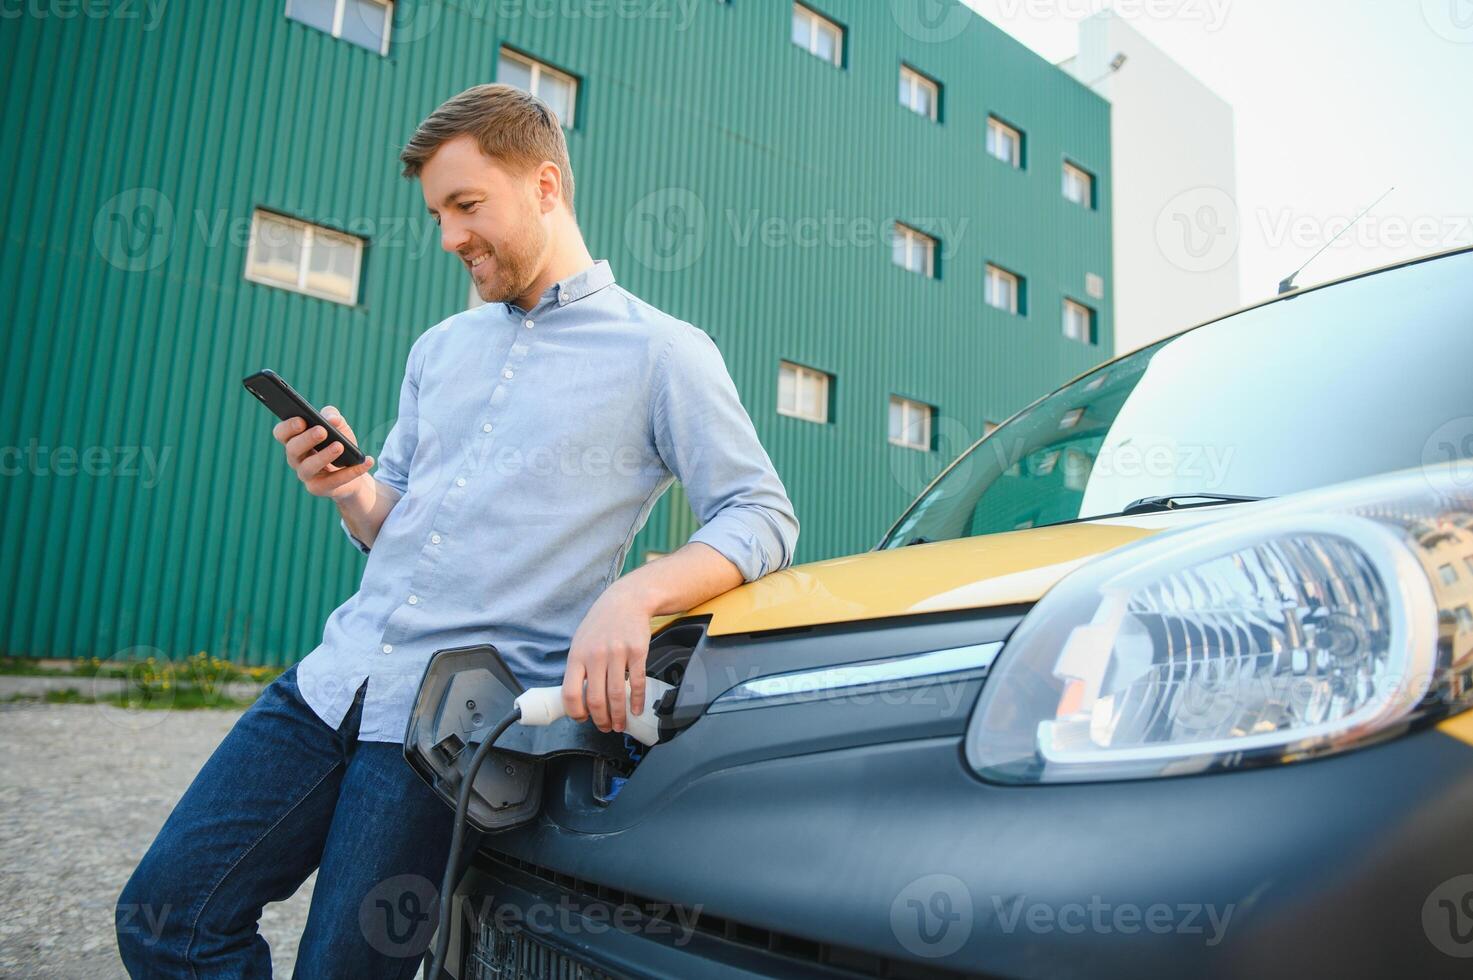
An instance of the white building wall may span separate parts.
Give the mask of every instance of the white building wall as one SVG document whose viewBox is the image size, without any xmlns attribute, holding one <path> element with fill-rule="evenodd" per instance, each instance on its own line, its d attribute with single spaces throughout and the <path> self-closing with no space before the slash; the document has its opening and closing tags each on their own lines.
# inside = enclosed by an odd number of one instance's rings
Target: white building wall
<svg viewBox="0 0 1473 980">
<path fill-rule="evenodd" d="M 1112 119 L 1115 341 L 1117 354 L 1126 352 L 1236 308 L 1240 304 L 1233 109 L 1118 16 L 1106 10 L 1080 24 L 1080 53 L 1063 66 L 1112 102 Z M 1112 74 L 1110 64 L 1119 53 L 1127 56 L 1123 66 Z"/>
</svg>

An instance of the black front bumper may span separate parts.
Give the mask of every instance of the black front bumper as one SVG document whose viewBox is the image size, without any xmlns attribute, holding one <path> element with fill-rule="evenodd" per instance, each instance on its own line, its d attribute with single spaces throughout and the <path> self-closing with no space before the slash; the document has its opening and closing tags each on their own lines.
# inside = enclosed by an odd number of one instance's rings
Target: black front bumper
<svg viewBox="0 0 1473 980">
<path fill-rule="evenodd" d="M 655 795 L 630 792 L 646 773 L 643 767 L 601 819 L 579 817 L 573 800 L 580 771 L 563 772 L 565 807 L 552 800 L 534 824 L 487 840 L 463 889 L 472 909 L 579 962 L 615 976 L 1147 976 L 1469 976 L 1472 971 L 1473 921 L 1461 917 L 1447 881 L 1473 872 L 1473 747 L 1431 729 L 1374 747 L 1314 762 L 1258 770 L 1150 781 L 1025 788 L 984 784 L 965 767 L 958 734 L 748 761 L 740 759 Z M 735 735 L 734 724 L 781 728 L 818 705 L 767 708 L 704 719 L 669 748 L 697 753 Z M 461 917 L 457 940 L 464 954 L 474 945 Z"/>
</svg>

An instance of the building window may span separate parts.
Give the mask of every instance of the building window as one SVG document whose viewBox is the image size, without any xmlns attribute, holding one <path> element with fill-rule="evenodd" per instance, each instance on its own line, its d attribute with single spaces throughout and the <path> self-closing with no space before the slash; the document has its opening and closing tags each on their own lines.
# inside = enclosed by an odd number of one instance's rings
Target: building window
<svg viewBox="0 0 1473 980">
<path fill-rule="evenodd" d="M 989 264 L 986 268 L 985 281 L 985 300 L 988 305 L 1012 314 L 1018 314 L 1022 309 L 1022 298 L 1023 280 L 1019 276 L 994 265 Z"/>
<path fill-rule="evenodd" d="M 1093 459 L 1085 453 L 1071 449 L 1064 452 L 1063 460 L 1064 464 L 1063 475 L 1064 487 L 1072 491 L 1082 492 L 1086 489 L 1089 477 L 1092 470 Z"/>
<path fill-rule="evenodd" d="M 931 431 L 934 408 L 924 403 L 893 395 L 889 399 L 888 438 L 891 444 L 929 452 L 932 446 Z"/>
<path fill-rule="evenodd" d="M 258 209 L 253 215 L 245 276 L 250 281 L 282 288 L 349 305 L 356 304 L 365 241 L 359 238 Z"/>
<path fill-rule="evenodd" d="M 1444 585 L 1454 585 L 1458 580 L 1458 574 L 1454 566 L 1450 563 L 1439 566 L 1439 577 Z"/>
<path fill-rule="evenodd" d="M 1094 327 L 1094 311 L 1088 307 L 1066 298 L 1063 303 L 1063 316 L 1062 329 L 1065 337 L 1082 343 L 1095 344 Z"/>
<path fill-rule="evenodd" d="M 939 117 L 940 87 L 938 83 L 906 65 L 901 65 L 899 79 L 899 101 L 901 105 L 922 116 L 936 121 Z"/>
<path fill-rule="evenodd" d="M 1094 178 L 1092 174 L 1066 161 L 1063 165 L 1063 174 L 1062 191 L 1065 198 L 1088 209 L 1094 209 Z"/>
<path fill-rule="evenodd" d="M 892 259 L 895 264 L 910 271 L 929 278 L 936 278 L 936 262 L 937 240 L 909 226 L 896 222 L 892 231 Z"/>
<path fill-rule="evenodd" d="M 801 4 L 795 4 L 793 8 L 792 25 L 792 42 L 815 56 L 836 66 L 843 66 L 844 29 L 837 24 Z"/>
<path fill-rule="evenodd" d="M 382 55 L 387 53 L 392 16 L 392 4 L 387 0 L 288 0 L 286 12 L 287 17 Z"/>
<path fill-rule="evenodd" d="M 995 117 L 989 117 L 987 126 L 986 149 L 990 155 L 1016 168 L 1023 167 L 1023 136 L 1020 131 L 1004 123 Z"/>
<path fill-rule="evenodd" d="M 1058 426 L 1060 430 L 1068 430 L 1077 427 L 1084 415 L 1085 408 L 1074 408 L 1064 413 L 1060 418 Z"/>
<path fill-rule="evenodd" d="M 507 48 L 502 48 L 499 54 L 496 82 L 513 86 L 533 94 L 553 111 L 565 129 L 574 127 L 578 81 L 574 76 Z"/>
<path fill-rule="evenodd" d="M 831 376 L 826 373 L 789 362 L 781 362 L 778 392 L 778 413 L 818 423 L 828 422 Z"/>
</svg>

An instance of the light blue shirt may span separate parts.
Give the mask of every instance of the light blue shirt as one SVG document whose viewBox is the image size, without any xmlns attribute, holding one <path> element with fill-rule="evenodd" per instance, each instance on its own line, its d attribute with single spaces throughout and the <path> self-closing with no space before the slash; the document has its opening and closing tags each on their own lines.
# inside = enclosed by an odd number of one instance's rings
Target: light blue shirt
<svg viewBox="0 0 1473 980">
<path fill-rule="evenodd" d="M 743 407 L 717 347 L 703 331 L 654 309 L 617 285 L 606 261 L 549 288 L 530 312 L 509 304 L 490 304 L 454 315 L 418 337 L 408 356 L 396 422 L 377 459 L 375 477 L 401 493 L 370 548 L 348 535 L 368 557 L 360 586 L 326 621 L 322 642 L 298 666 L 298 687 L 323 722 L 338 727 L 363 681 L 368 680 L 359 738 L 400 742 L 426 662 L 437 649 L 492 643 L 525 686 L 560 684 L 573 634 L 595 600 L 617 577 L 633 538 L 662 494 L 678 477 L 702 526 L 691 536 L 727 557 L 748 582 L 790 564 L 799 529 L 790 501 Z"/>
</svg>

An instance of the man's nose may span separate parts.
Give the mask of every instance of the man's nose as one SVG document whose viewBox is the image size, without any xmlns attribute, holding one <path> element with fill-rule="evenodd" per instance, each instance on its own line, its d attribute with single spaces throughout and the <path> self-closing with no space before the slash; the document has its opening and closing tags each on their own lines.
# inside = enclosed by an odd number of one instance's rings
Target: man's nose
<svg viewBox="0 0 1473 980">
<path fill-rule="evenodd" d="M 465 230 L 448 223 L 443 223 L 441 227 L 441 235 L 442 249 L 451 253 L 458 253 L 468 242 L 468 235 Z"/>
</svg>

